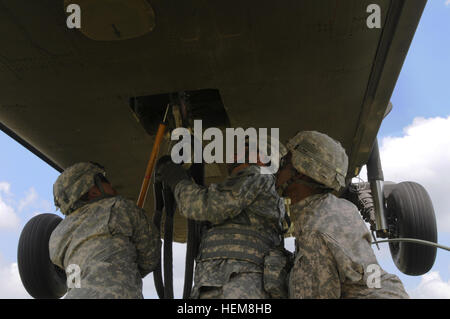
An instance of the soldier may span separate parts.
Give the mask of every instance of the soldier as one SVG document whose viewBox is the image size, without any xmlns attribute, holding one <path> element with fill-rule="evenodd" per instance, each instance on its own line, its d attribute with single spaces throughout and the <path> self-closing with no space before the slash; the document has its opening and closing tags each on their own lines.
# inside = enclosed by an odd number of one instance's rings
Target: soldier
<svg viewBox="0 0 450 319">
<path fill-rule="evenodd" d="M 230 176 L 225 182 L 204 187 L 193 182 L 182 167 L 173 163 L 169 156 L 159 159 L 156 171 L 157 177 L 172 188 L 180 212 L 187 218 L 199 221 L 207 221 L 212 226 L 203 233 L 196 263 L 194 285 L 191 298 L 210 299 L 249 299 L 279 297 L 278 288 L 284 284 L 283 280 L 276 281 L 277 275 L 270 277 L 270 271 L 263 280 L 265 260 L 264 256 L 276 256 L 269 261 L 270 265 L 284 264 L 282 257 L 277 259 L 277 251 L 282 242 L 282 223 L 284 219 L 284 203 L 275 190 L 275 178 L 273 174 L 262 174 L 260 169 L 263 165 L 259 159 L 257 164 L 237 163 L 237 155 L 234 163 L 228 165 Z M 246 153 L 247 160 L 249 148 L 247 144 Z"/>
<path fill-rule="evenodd" d="M 277 175 L 277 185 L 282 188 L 284 196 L 291 198 L 291 218 L 293 222 L 296 241 L 296 254 L 289 280 L 289 298 L 409 298 L 401 282 L 397 276 L 386 273 L 378 264 L 371 246 L 371 236 L 356 207 L 349 201 L 337 197 L 331 193 L 340 190 L 345 184 L 348 162 L 347 155 L 339 143 L 324 134 L 312 131 L 305 131 L 299 133 L 288 142 L 287 147 L 289 151 Z"/>
<path fill-rule="evenodd" d="M 138 208 L 134 203 L 119 196 L 105 177 L 104 169 L 100 165 L 91 163 L 77 163 L 64 171 L 57 179 L 53 188 L 55 204 L 66 217 L 52 233 L 49 244 L 50 256 L 53 263 L 63 269 L 67 269 L 70 265 L 77 265 L 81 271 L 79 287 L 69 288 L 66 298 L 142 298 L 142 278 L 155 269 L 160 258 L 161 241 L 159 237 L 159 233 L 153 223 L 149 221 L 144 211 Z"/>
</svg>

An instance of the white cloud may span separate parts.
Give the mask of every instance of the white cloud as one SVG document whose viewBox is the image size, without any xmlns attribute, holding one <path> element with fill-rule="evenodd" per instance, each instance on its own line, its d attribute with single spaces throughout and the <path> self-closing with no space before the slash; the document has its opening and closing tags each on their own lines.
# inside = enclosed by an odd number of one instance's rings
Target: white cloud
<svg viewBox="0 0 450 319">
<path fill-rule="evenodd" d="M 0 192 L 2 192 L 7 196 L 11 196 L 10 188 L 10 184 L 6 182 L 0 182 Z"/>
<path fill-rule="evenodd" d="M 411 298 L 420 299 L 450 299 L 450 281 L 446 282 L 441 279 L 439 272 L 430 272 L 430 273 L 423 275 L 420 284 L 413 290 L 410 293 Z"/>
<path fill-rule="evenodd" d="M 14 207 L 12 207 L 5 203 L 1 195 L 0 196 L 0 230 L 4 229 L 9 230 L 17 230 L 19 226 L 20 222 L 20 221 L 13 208 Z"/>
<path fill-rule="evenodd" d="M 20 200 L 17 206 L 18 212 L 22 212 L 26 209 L 34 210 L 32 216 L 43 213 L 51 213 L 55 211 L 54 206 L 51 202 L 45 199 L 41 198 L 34 187 L 31 187 L 26 193 L 25 197 Z"/>
<path fill-rule="evenodd" d="M 0 299 L 17 299 L 32 298 L 26 291 L 21 282 L 19 273 L 17 263 L 5 263 L 0 255 L 0 283 L 1 281 L 0 290 Z"/>
<path fill-rule="evenodd" d="M 436 215 L 439 231 L 443 231 L 450 232 L 450 192 L 450 185 L 448 182 L 450 179 L 450 116 L 446 118 L 439 117 L 426 119 L 422 118 L 416 118 L 411 125 L 404 129 L 404 136 L 398 137 L 387 137 L 383 138 L 380 144 L 380 154 L 385 180 L 394 182 L 413 181 L 418 183 L 425 187 L 431 198 L 433 203 Z M 365 178 L 365 170 L 360 175 Z"/>
<path fill-rule="evenodd" d="M 33 188 L 35 187 L 31 187 L 27 193 L 25 198 L 24 198 L 19 201 L 18 210 L 21 211 L 26 207 L 29 206 L 33 204 L 37 201 L 38 196 L 36 190 Z"/>
<path fill-rule="evenodd" d="M 445 4 L 446 6 L 450 6 L 450 0 L 446 0 Z"/>
</svg>

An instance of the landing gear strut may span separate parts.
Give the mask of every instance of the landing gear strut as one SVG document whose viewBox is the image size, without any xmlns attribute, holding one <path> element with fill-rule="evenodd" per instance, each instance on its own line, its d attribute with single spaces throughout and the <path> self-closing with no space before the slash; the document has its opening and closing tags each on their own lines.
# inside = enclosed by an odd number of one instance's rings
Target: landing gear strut
<svg viewBox="0 0 450 319">
<path fill-rule="evenodd" d="M 389 245 L 392 258 L 399 270 L 408 275 L 417 276 L 428 272 L 432 267 L 436 257 L 437 243 L 437 230 L 435 213 L 431 200 L 426 190 L 419 184 L 412 182 L 392 183 L 384 181 L 377 140 L 375 142 L 367 166 L 369 184 L 365 183 L 350 185 L 351 200 L 356 204 L 366 222 L 370 223 L 372 231 L 380 238 L 394 239 Z M 415 239 L 427 241 L 430 245 L 412 241 Z"/>
</svg>

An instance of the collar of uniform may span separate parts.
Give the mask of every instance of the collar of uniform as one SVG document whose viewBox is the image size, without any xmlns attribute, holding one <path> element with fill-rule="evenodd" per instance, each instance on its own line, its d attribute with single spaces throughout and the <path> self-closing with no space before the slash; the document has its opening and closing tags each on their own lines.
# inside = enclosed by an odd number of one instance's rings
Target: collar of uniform
<svg viewBox="0 0 450 319">
<path fill-rule="evenodd" d="M 303 211 L 308 208 L 311 209 L 313 205 L 329 194 L 327 193 L 323 194 L 318 194 L 312 195 L 306 198 L 295 204 L 290 207 L 293 214 L 297 214 Z"/>
<path fill-rule="evenodd" d="M 328 193 L 324 194 L 316 194 L 308 197 L 295 204 L 290 207 L 291 215 L 291 221 L 294 225 L 294 229 L 293 231 L 294 237 L 298 238 L 301 232 L 306 219 L 307 219 L 313 215 L 307 213 L 312 212 L 318 203 L 328 196 Z"/>
</svg>

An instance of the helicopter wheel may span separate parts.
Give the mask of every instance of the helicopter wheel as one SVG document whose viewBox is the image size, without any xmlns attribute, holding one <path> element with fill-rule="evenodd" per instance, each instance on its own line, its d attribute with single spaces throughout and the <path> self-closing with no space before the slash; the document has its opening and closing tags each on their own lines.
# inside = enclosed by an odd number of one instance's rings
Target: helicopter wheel
<svg viewBox="0 0 450 319">
<path fill-rule="evenodd" d="M 49 256 L 49 240 L 53 231 L 62 220 L 62 218 L 54 214 L 41 214 L 30 219 L 23 229 L 19 239 L 18 252 L 18 267 L 21 280 L 26 290 L 32 297 L 41 299 L 56 299 L 61 297 L 67 292 L 66 277 L 65 271 L 59 268 L 52 263 Z"/>
<path fill-rule="evenodd" d="M 387 219 L 389 227 L 390 238 L 412 238 L 430 241 L 437 243 L 437 230 L 435 214 L 431 200 L 426 190 L 419 184 L 412 182 L 403 182 L 398 184 L 392 185 L 392 190 L 387 198 Z M 432 267 L 435 261 L 437 248 L 413 243 L 401 242 L 389 243 L 390 251 L 395 264 L 400 271 L 408 275 L 417 276 L 427 273 Z"/>
</svg>

